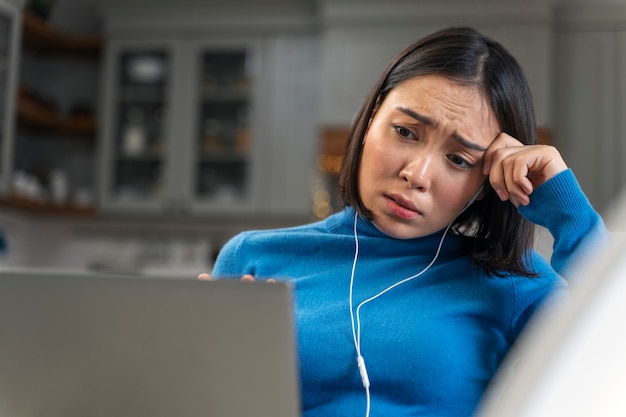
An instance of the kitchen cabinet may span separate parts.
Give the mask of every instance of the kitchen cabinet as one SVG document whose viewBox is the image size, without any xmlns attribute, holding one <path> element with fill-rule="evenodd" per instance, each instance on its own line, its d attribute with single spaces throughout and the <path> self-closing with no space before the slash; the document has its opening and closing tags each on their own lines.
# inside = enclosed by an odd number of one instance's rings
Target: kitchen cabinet
<svg viewBox="0 0 626 417">
<path fill-rule="evenodd" d="M 103 125 L 99 150 L 101 171 L 99 191 L 101 208 L 105 209 L 119 205 L 147 207 L 160 203 L 163 186 L 163 178 L 167 155 L 165 136 L 171 123 L 169 111 L 172 106 L 164 107 L 176 86 L 172 86 L 172 73 L 171 68 L 174 58 L 173 45 L 166 42 L 161 43 L 129 44 L 120 45 L 113 42 L 108 42 L 105 55 L 105 70 L 106 78 L 103 99 Z"/>
<path fill-rule="evenodd" d="M 291 224 L 311 219 L 313 182 L 318 144 L 321 55 L 317 15 L 308 7 L 287 7 L 282 3 L 242 6 L 232 3 L 219 6 L 200 1 L 183 8 L 155 2 L 114 2 L 98 0 L 103 19 L 103 29 L 107 42 L 105 57 L 100 142 L 99 207 L 104 211 L 125 214 L 151 214 L 168 217 L 197 217 L 219 223 L 227 218 L 239 221 L 272 219 Z M 123 58 L 147 55 L 162 61 L 162 76 L 158 99 L 147 97 L 151 102 L 163 102 L 158 141 L 152 132 L 133 138 L 133 132 L 143 131 L 130 128 L 130 142 L 137 141 L 151 156 L 122 155 L 123 132 L 128 133 L 123 95 Z M 160 142 L 160 151 L 143 145 Z M 139 88 L 150 88 L 139 81 Z"/>
<path fill-rule="evenodd" d="M 101 144 L 101 205 L 104 210 L 180 213 L 196 210 L 209 212 L 246 210 L 258 206 L 255 183 L 254 144 L 256 121 L 262 111 L 259 100 L 259 58 L 262 48 L 260 43 L 249 41 L 220 44 L 171 40 L 152 41 L 110 41 L 106 55 L 105 121 Z"/>
<path fill-rule="evenodd" d="M 555 107 L 556 124 L 555 129 L 555 141 L 566 161 L 576 174 L 581 186 L 596 209 L 602 212 L 606 211 L 626 186 L 626 123 L 623 116 L 626 109 L 626 20 L 626 7 L 609 2 L 599 2 L 591 6 L 580 4 L 564 5 L 556 12 Z"/>
<path fill-rule="evenodd" d="M 174 215 L 286 215 L 307 216 L 311 211 L 309 182 L 314 163 L 316 130 L 318 55 L 317 41 L 309 36 L 287 38 L 269 37 L 223 39 L 175 37 L 164 39 L 112 39 L 107 43 L 103 105 L 104 115 L 99 152 L 101 159 L 100 208 L 113 212 L 132 212 Z"/>
<path fill-rule="evenodd" d="M 20 36 L 21 3 L 7 0 L 0 0 L 0 193 L 5 194 L 9 188 L 11 169 L 12 144 L 13 140 L 15 96 L 19 54 Z"/>
</svg>

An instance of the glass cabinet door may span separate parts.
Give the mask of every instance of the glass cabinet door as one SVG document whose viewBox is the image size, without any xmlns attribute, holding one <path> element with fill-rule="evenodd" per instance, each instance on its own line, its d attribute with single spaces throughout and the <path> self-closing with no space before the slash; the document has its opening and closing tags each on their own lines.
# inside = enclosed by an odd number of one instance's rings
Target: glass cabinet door
<svg viewBox="0 0 626 417">
<path fill-rule="evenodd" d="M 168 111 L 167 100 L 170 60 L 170 56 L 164 49 L 147 49 L 123 50 L 117 58 L 116 69 L 117 74 L 116 99 L 112 106 L 114 115 L 112 168 L 109 193 L 120 203 L 133 203 L 159 200 L 164 196 L 164 170 L 166 146 L 165 123 Z"/>
<path fill-rule="evenodd" d="M 261 192 L 252 183 L 258 175 L 253 172 L 252 125 L 258 125 L 253 104 L 260 95 L 254 91 L 257 87 L 254 74 L 258 73 L 254 60 L 259 53 L 253 42 L 227 44 L 202 40 L 190 42 L 161 40 L 145 44 L 140 41 L 110 44 L 108 64 L 110 79 L 107 102 L 109 121 L 104 127 L 103 156 L 105 171 L 102 175 L 105 207 L 114 210 L 146 210 L 176 214 L 193 212 L 205 214 L 236 210 L 244 211 L 253 209 Z"/>
<path fill-rule="evenodd" d="M 254 85 L 253 68 L 254 54 L 245 48 L 234 49 L 204 49 L 199 55 L 199 101 L 197 105 L 197 122 L 194 154 L 196 159 L 194 194 L 196 201 L 217 205 L 244 202 L 250 193 L 249 184 L 251 149 L 251 120 L 253 89 Z"/>
</svg>

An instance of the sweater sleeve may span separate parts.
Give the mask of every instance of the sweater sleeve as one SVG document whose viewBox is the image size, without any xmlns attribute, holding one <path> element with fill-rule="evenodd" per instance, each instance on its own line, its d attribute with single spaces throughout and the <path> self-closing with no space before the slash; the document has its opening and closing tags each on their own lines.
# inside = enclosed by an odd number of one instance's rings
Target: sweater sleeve
<svg viewBox="0 0 626 417">
<path fill-rule="evenodd" d="M 520 214 L 532 222 L 548 229 L 554 238 L 553 251 L 551 261 L 552 267 L 560 274 L 565 277 L 569 276 L 568 270 L 573 266 L 596 252 L 606 245 L 610 239 L 609 234 L 600 215 L 593 208 L 581 189 L 572 171 L 569 169 L 562 172 L 537 188 L 531 195 L 531 201 L 529 205 L 519 207 Z"/>
<path fill-rule="evenodd" d="M 213 268 L 212 274 L 213 278 L 219 279 L 220 278 L 234 278 L 243 276 L 246 272 L 240 264 L 239 253 L 244 240 L 244 234 L 239 234 L 231 239 L 221 248 Z"/>
</svg>

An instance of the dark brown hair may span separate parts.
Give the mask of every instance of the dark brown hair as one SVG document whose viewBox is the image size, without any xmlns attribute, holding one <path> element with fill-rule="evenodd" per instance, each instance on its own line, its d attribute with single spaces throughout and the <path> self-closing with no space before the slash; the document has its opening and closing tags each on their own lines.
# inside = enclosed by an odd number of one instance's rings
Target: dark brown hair
<svg viewBox="0 0 626 417">
<path fill-rule="evenodd" d="M 383 102 L 390 91 L 403 82 L 417 76 L 430 75 L 441 75 L 462 85 L 476 86 L 481 89 L 487 98 L 501 129 L 524 144 L 536 144 L 537 136 L 531 91 L 522 70 L 516 59 L 499 44 L 469 27 L 454 27 L 438 31 L 418 41 L 399 54 L 390 64 L 373 87 L 355 118 L 345 149 L 345 156 L 340 175 L 339 189 L 343 203 L 354 207 L 360 215 L 370 219 L 371 213 L 362 203 L 358 188 L 358 174 L 366 129 L 376 106 Z M 500 201 L 493 189 L 487 184 L 484 198 L 471 206 L 454 221 L 453 228 L 467 236 L 474 264 L 482 268 L 490 275 L 504 276 L 510 273 L 528 276 L 534 276 L 525 263 L 534 238 L 534 226 L 520 215 L 512 204 Z"/>
</svg>

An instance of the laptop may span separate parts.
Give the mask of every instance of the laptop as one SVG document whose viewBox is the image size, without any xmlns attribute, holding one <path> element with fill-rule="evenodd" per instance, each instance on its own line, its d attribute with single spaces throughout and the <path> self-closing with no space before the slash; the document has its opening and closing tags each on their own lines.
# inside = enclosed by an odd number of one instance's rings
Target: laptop
<svg viewBox="0 0 626 417">
<path fill-rule="evenodd" d="M 40 276 L 25 274 L 0 274 L 0 416 L 23 417 L 274 417 L 294 417 L 300 415 L 299 385 L 291 287 L 284 283 L 246 283 L 238 281 L 205 281 L 136 277 L 104 276 Z"/>
</svg>

